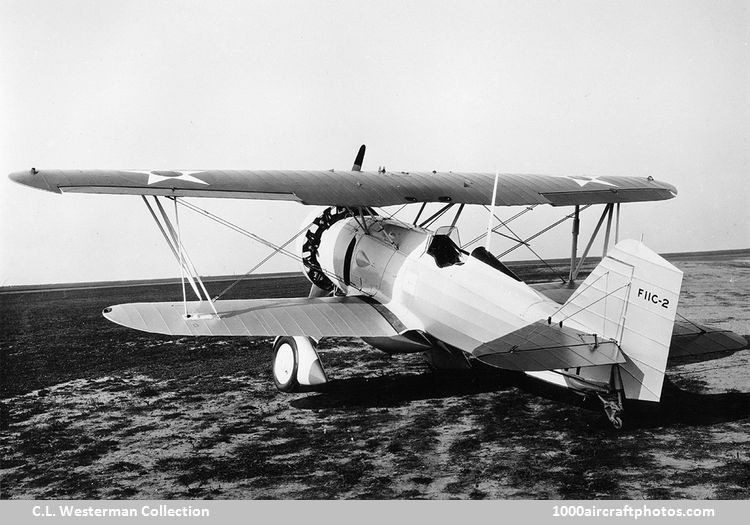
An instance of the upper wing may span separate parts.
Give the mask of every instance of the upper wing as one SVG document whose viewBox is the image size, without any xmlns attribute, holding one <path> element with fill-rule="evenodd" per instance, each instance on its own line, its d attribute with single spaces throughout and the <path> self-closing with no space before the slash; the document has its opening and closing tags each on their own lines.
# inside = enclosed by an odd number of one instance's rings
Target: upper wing
<svg viewBox="0 0 750 525">
<path fill-rule="evenodd" d="M 17 172 L 10 175 L 11 179 L 22 184 L 57 193 L 92 193 L 288 200 L 310 205 L 335 205 L 348 207 L 397 205 L 412 202 L 450 202 L 470 204 L 490 204 L 495 175 L 488 173 L 424 172 L 420 173 L 347 171 L 233 171 L 211 170 L 184 171 L 90 170 L 32 170 L 28 172 Z M 564 205 L 663 200 L 673 198 L 677 192 L 674 186 L 647 177 L 598 177 L 501 174 L 499 180 L 496 204 L 502 206 L 541 204 Z"/>
<path fill-rule="evenodd" d="M 472 353 L 481 362 L 504 369 L 522 371 L 537 371 L 583 367 L 607 364 L 624 363 L 625 359 L 618 345 L 611 341 L 599 340 L 594 336 L 556 325 L 549 325 L 544 321 L 538 321 L 497 339 L 482 345 Z"/>
<path fill-rule="evenodd" d="M 135 303 L 118 305 L 106 308 L 103 313 L 106 318 L 116 323 L 142 331 L 172 335 L 211 336 L 306 336 L 317 338 L 329 336 L 352 337 L 376 337 L 395 336 L 407 329 L 395 315 L 378 303 L 363 297 L 332 297 L 328 298 L 310 298 L 235 300 L 216 301 L 214 305 L 220 315 L 217 319 L 209 303 L 192 301 L 187 302 L 188 317 L 184 316 L 185 302 Z"/>
</svg>

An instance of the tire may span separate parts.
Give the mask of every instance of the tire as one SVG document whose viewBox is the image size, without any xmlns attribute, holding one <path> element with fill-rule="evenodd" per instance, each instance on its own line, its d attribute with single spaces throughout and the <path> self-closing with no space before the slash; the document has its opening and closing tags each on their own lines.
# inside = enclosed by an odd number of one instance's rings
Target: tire
<svg viewBox="0 0 750 525">
<path fill-rule="evenodd" d="M 274 343 L 274 353 L 272 371 L 274 382 L 278 390 L 287 393 L 291 393 L 299 390 L 299 384 L 297 378 L 297 373 L 299 360 L 297 346 L 293 337 L 277 337 Z"/>
</svg>

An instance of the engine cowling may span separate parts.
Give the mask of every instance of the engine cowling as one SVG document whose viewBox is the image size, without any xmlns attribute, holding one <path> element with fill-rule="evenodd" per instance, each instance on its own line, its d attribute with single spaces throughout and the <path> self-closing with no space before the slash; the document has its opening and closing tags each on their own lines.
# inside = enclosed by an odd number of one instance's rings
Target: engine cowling
<svg viewBox="0 0 750 525">
<path fill-rule="evenodd" d="M 367 294 L 385 304 L 391 300 L 394 286 L 399 275 L 408 279 L 408 274 L 417 270 L 413 268 L 403 273 L 402 268 L 407 259 L 415 250 L 421 253 L 425 250 L 426 243 L 432 235 L 428 232 L 391 218 L 384 218 L 376 215 L 354 216 L 346 209 L 327 208 L 314 219 L 302 242 L 303 271 L 309 280 L 318 287 L 329 292 L 336 288 L 345 294 Z"/>
<path fill-rule="evenodd" d="M 362 218 L 349 217 L 334 224 L 322 233 L 317 255 L 317 259 L 321 269 L 341 291 L 347 294 L 365 294 L 373 297 L 383 304 L 390 302 L 398 275 L 405 276 L 402 268 L 408 256 L 416 250 L 423 251 L 425 242 L 429 236 L 427 232 L 422 231 L 394 219 L 388 219 L 378 216 L 366 216 Z"/>
</svg>

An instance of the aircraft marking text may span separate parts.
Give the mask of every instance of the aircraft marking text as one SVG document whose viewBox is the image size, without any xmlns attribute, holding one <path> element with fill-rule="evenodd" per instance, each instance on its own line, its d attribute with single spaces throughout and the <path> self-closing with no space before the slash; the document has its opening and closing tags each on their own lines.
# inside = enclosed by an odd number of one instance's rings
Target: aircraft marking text
<svg viewBox="0 0 750 525">
<path fill-rule="evenodd" d="M 670 303 L 669 299 L 665 298 L 661 298 L 655 293 L 639 288 L 638 291 L 637 296 L 653 303 L 661 306 L 666 309 Z"/>
</svg>

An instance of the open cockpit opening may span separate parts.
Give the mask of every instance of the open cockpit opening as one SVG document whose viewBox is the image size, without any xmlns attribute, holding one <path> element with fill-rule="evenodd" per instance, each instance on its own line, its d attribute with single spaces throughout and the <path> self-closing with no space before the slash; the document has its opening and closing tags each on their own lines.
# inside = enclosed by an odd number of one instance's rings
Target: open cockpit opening
<svg viewBox="0 0 750 525">
<path fill-rule="evenodd" d="M 440 268 L 463 264 L 461 257 L 462 251 L 448 235 L 436 234 L 433 237 L 427 250 L 427 253 L 434 258 L 437 265 Z"/>
</svg>

